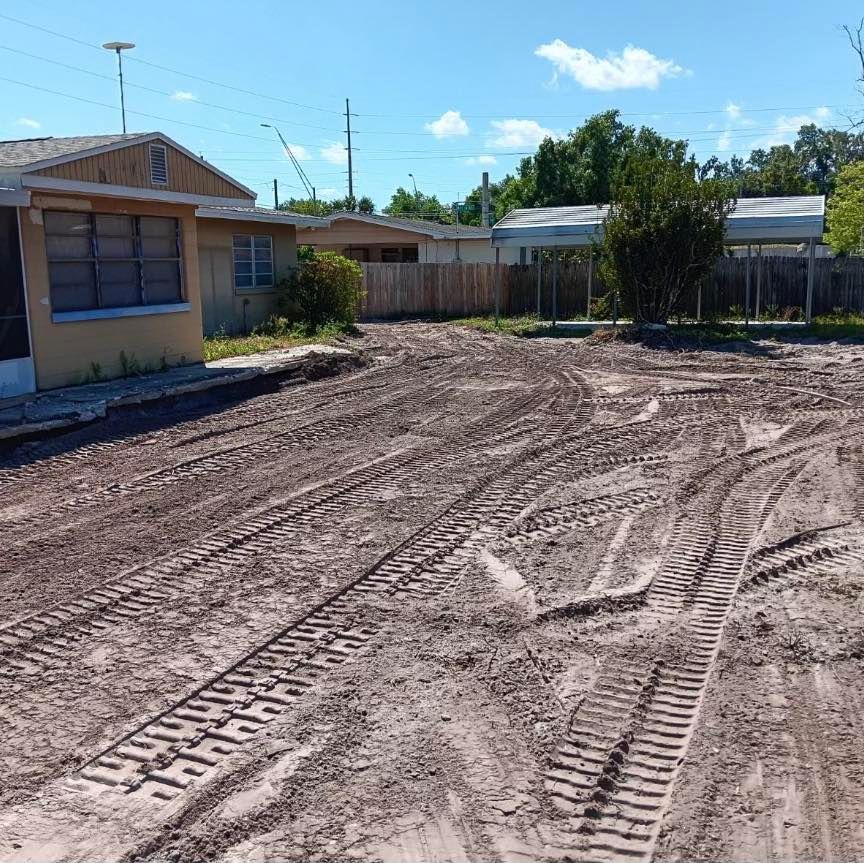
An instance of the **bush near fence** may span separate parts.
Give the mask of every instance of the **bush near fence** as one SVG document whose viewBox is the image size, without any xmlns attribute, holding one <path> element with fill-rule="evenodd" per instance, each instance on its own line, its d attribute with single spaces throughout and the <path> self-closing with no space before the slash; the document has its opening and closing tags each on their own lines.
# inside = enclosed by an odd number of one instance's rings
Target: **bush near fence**
<svg viewBox="0 0 864 863">
<path fill-rule="evenodd" d="M 500 283 L 500 314 L 513 315 L 537 312 L 538 265 L 511 265 L 484 263 L 401 263 L 397 264 L 363 264 L 365 295 L 357 311 L 360 320 L 414 317 L 462 317 L 494 313 L 496 273 Z M 806 294 L 807 258 L 762 255 L 761 264 L 755 255 L 751 260 L 751 292 L 750 317 L 756 318 L 757 304 L 761 315 L 782 316 L 784 310 L 804 308 Z M 817 258 L 814 262 L 813 315 L 826 314 L 838 309 L 864 314 L 864 258 Z M 730 317 L 730 309 L 743 312 L 746 295 L 746 258 L 721 257 L 701 292 L 701 317 Z M 585 318 L 588 308 L 589 263 L 575 262 L 559 266 L 557 319 Z M 550 319 L 552 312 L 552 266 L 546 263 L 539 272 L 540 316 Z M 607 292 L 596 272 L 592 273 L 592 316 L 597 316 L 598 302 Z M 685 317 L 697 317 L 697 297 L 692 298 L 684 312 Z M 606 317 L 607 310 L 601 308 L 599 317 Z"/>
</svg>

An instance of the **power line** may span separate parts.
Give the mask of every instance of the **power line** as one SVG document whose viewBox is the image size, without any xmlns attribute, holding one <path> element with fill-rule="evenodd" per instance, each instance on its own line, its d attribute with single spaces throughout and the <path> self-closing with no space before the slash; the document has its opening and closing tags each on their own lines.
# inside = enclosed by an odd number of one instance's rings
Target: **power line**
<svg viewBox="0 0 864 863">
<path fill-rule="evenodd" d="M 194 80 L 231 90 L 249 96 L 253 96 L 309 110 L 319 111 L 336 115 L 341 115 L 340 111 L 302 103 L 253 91 L 216 81 L 151 62 L 138 57 L 130 56 L 126 59 Z M 0 13 L 0 18 L 92 49 L 102 50 L 100 46 L 76 38 L 5 14 Z"/>
</svg>

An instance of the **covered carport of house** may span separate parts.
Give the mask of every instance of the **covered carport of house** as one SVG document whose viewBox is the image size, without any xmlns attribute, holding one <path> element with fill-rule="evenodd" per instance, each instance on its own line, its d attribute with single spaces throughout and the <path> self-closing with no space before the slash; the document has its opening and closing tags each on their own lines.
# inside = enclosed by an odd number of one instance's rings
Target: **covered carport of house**
<svg viewBox="0 0 864 863">
<path fill-rule="evenodd" d="M 821 241 L 824 228 L 825 196 L 817 195 L 742 199 L 737 201 L 727 220 L 725 244 L 729 246 L 747 246 L 745 317 L 749 320 L 751 305 L 751 259 L 754 246 L 759 257 L 763 244 L 808 244 L 806 295 L 804 305 L 806 322 L 812 319 L 814 262 L 816 245 Z M 537 253 L 537 300 L 538 314 L 540 307 L 540 285 L 543 250 L 551 250 L 552 282 L 552 320 L 557 319 L 557 303 L 559 252 L 562 248 L 589 249 L 588 285 L 586 309 L 590 314 L 594 264 L 594 247 L 603 240 L 603 223 L 609 211 L 608 204 L 570 207 L 554 207 L 513 210 L 493 227 L 491 239 L 497 258 L 501 248 L 533 248 Z M 761 269 L 757 267 L 756 304 L 758 309 Z M 496 317 L 500 309 L 500 292 L 496 290 Z"/>
</svg>

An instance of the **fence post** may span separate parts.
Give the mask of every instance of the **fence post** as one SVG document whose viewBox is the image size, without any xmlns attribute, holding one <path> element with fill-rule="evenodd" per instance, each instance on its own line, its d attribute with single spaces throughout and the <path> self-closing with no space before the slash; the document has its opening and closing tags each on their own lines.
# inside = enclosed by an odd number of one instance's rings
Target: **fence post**
<svg viewBox="0 0 864 863">
<path fill-rule="evenodd" d="M 593 246 L 589 250 L 587 290 L 586 320 L 591 320 L 591 303 L 592 295 L 593 273 L 593 267 L 594 263 L 593 256 Z"/>
<path fill-rule="evenodd" d="M 760 317 L 761 286 L 762 272 L 762 244 L 760 243 L 757 247 L 757 263 L 756 286 L 755 315 L 755 319 L 758 321 Z"/>
<path fill-rule="evenodd" d="M 697 324 L 701 319 L 702 290 L 705 281 L 705 277 L 699 281 L 697 292 L 697 297 L 696 318 Z"/>
<path fill-rule="evenodd" d="M 537 314 L 539 318 L 541 314 L 541 287 L 542 265 L 542 254 L 543 250 L 541 246 L 537 251 Z"/>
<path fill-rule="evenodd" d="M 553 253 L 553 275 L 552 298 L 552 328 L 556 328 L 557 310 L 557 296 L 558 286 L 559 264 L 559 252 L 557 247 L 555 247 Z"/>
<path fill-rule="evenodd" d="M 815 239 L 811 238 L 809 243 L 807 277 L 806 312 L 806 323 L 810 324 L 812 320 L 812 313 L 815 261 Z"/>
<path fill-rule="evenodd" d="M 751 244 L 748 243 L 747 248 L 745 287 L 745 328 L 749 328 L 750 305 L 751 295 Z"/>
<path fill-rule="evenodd" d="M 495 253 L 495 323 L 497 328 L 499 323 L 500 305 L 500 248 L 496 246 Z"/>
</svg>

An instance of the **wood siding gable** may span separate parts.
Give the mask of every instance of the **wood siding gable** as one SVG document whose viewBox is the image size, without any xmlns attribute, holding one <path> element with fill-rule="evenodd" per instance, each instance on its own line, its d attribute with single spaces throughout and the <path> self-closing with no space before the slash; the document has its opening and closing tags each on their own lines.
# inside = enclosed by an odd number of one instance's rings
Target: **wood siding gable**
<svg viewBox="0 0 864 863">
<path fill-rule="evenodd" d="M 187 156 L 162 139 L 135 144 L 76 159 L 31 172 L 36 175 L 78 182 L 85 182 L 157 190 L 210 197 L 251 200 L 247 191 L 222 177 L 203 163 Z M 168 184 L 153 184 L 150 179 L 150 142 L 167 147 Z"/>
</svg>

